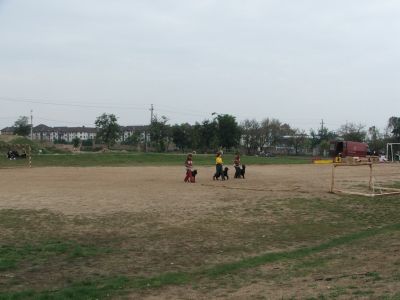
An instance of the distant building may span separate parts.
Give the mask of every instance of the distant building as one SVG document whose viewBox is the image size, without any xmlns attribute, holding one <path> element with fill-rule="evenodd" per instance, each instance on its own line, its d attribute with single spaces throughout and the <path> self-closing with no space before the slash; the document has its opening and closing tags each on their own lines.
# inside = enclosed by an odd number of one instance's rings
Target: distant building
<svg viewBox="0 0 400 300">
<path fill-rule="evenodd" d="M 6 127 L 0 130 L 0 135 L 13 135 L 14 133 L 15 127 Z"/>
<path fill-rule="evenodd" d="M 145 137 L 145 133 L 148 127 L 149 126 L 121 126 L 121 137 L 119 141 L 121 142 L 125 141 L 131 136 L 136 133 L 140 133 L 142 139 L 143 141 Z"/>
<path fill-rule="evenodd" d="M 33 139 L 36 140 L 52 142 L 59 141 L 72 142 L 74 138 L 78 138 L 81 140 L 96 140 L 97 129 L 94 127 L 50 127 L 41 123 L 40 125 L 33 127 Z M 144 133 L 147 128 L 146 126 L 121 126 L 121 137 L 119 142 L 125 141 L 127 139 L 132 135 L 137 132 L 141 133 L 144 137 Z M 12 127 L 9 127 L 2 130 L 2 132 L 12 132 L 7 134 L 13 134 L 13 130 L 8 129 Z"/>
<path fill-rule="evenodd" d="M 81 126 L 83 127 L 51 127 L 41 124 L 33 128 L 33 139 L 36 140 L 52 142 L 56 141 L 60 141 L 71 142 L 74 138 L 78 138 L 82 140 L 86 140 L 95 139 L 96 135 L 96 128 Z"/>
</svg>

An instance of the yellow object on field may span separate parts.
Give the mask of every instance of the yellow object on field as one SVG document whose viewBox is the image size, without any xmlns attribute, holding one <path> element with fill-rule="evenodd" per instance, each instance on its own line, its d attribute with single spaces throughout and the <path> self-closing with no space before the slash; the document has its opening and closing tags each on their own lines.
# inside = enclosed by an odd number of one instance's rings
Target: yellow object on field
<svg viewBox="0 0 400 300">
<path fill-rule="evenodd" d="M 323 160 L 314 160 L 314 164 L 331 164 L 332 162 L 332 160 L 331 159 L 327 160 L 329 159 L 325 159 Z"/>
</svg>

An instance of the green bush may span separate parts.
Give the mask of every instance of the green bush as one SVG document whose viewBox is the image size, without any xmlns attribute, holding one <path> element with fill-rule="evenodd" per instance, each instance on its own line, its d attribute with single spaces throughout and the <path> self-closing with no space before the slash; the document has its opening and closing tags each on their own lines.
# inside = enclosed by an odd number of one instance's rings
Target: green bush
<svg viewBox="0 0 400 300">
<path fill-rule="evenodd" d="M 56 139 L 58 140 L 54 140 L 53 143 L 56 144 L 71 144 L 66 141 L 67 140 L 61 139 Z"/>
<path fill-rule="evenodd" d="M 92 139 L 88 139 L 86 140 L 82 140 L 82 147 L 92 147 L 93 143 L 93 140 Z"/>
<path fill-rule="evenodd" d="M 9 150 L 17 150 L 19 153 L 22 149 L 18 147 L 15 146 L 17 145 L 28 145 L 30 146 L 33 153 L 37 153 L 39 148 L 40 148 L 38 144 L 37 143 L 32 141 L 27 138 L 21 137 L 17 137 L 17 138 L 9 142 L 0 141 L 0 151 L 4 153 L 5 153 Z M 26 150 L 27 153 L 28 149 L 24 149 Z"/>
<path fill-rule="evenodd" d="M 99 146 L 91 147 L 93 146 L 82 146 L 81 149 L 81 151 L 90 152 L 98 152 L 104 149 L 102 148 L 104 147 Z"/>
</svg>

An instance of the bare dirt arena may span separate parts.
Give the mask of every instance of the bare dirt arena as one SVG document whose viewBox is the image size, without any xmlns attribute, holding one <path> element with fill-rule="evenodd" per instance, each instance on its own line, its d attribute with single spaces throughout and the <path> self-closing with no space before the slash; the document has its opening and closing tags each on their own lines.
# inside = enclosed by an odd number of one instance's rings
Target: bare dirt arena
<svg viewBox="0 0 400 300">
<path fill-rule="evenodd" d="M 81 280 L 92 274 L 138 276 L 152 276 L 169 272 L 198 270 L 204 266 L 212 266 L 271 251 L 285 251 L 318 242 L 326 236 L 342 235 L 341 227 L 318 225 L 328 221 L 339 225 L 342 221 L 339 211 L 335 210 L 340 199 L 338 195 L 329 193 L 332 169 L 330 165 L 281 165 L 247 166 L 245 179 L 233 179 L 232 167 L 230 171 L 231 179 L 224 181 L 212 181 L 214 167 L 199 167 L 195 184 L 183 183 L 185 170 L 181 167 L 88 167 L 84 168 L 62 167 L 0 169 L 0 210 L 48 211 L 62 217 L 59 221 L 43 225 L 48 215 L 26 218 L 26 222 L 35 222 L 32 239 L 54 233 L 53 224 L 57 224 L 60 236 L 79 241 L 92 240 L 102 244 L 110 243 L 110 248 L 122 250 L 87 261 L 76 260 L 73 264 L 54 261 L 36 273 L 22 269 L 15 274 L 24 282 L 30 282 L 29 288 L 51 289 L 55 286 L 62 286 L 67 276 Z M 395 293 L 400 290 L 395 280 L 399 263 L 398 234 L 381 240 L 377 239 L 371 244 L 379 248 L 371 248 L 367 254 L 352 247 L 341 253 L 334 249 L 324 253 L 329 259 L 329 266 L 322 265 L 322 269 L 313 270 L 287 277 L 294 270 L 288 262 L 277 263 L 241 273 L 245 279 L 226 280 L 225 284 L 204 283 L 205 289 L 195 288 L 191 285 L 181 286 L 169 286 L 144 293 L 135 291 L 127 297 L 134 299 L 203 299 L 218 298 L 241 299 L 271 299 L 316 297 L 320 293 L 325 294 L 335 282 L 346 294 L 345 298 L 353 293 L 352 286 L 359 286 L 367 292 Z M 369 183 L 369 166 L 337 168 L 337 185 L 344 187 L 358 188 Z M 374 182 L 378 185 L 398 184 L 400 180 L 400 164 L 380 164 L 373 167 Z M 380 277 L 389 278 L 385 284 L 378 280 L 372 289 L 368 276 L 379 272 Z M 392 210 L 378 212 L 389 221 L 396 219 L 396 212 Z M 350 204 L 350 210 L 364 212 L 366 208 L 361 199 L 356 205 Z M 312 204 L 308 206 L 291 199 L 305 199 Z M 379 247 L 386 243 L 385 253 L 394 253 L 386 257 Z M 318 236 L 314 236 L 311 226 L 318 226 Z M 326 203 L 331 212 L 325 212 L 325 207 L 320 202 Z M 330 281 L 323 280 L 328 269 Z M 8 236 L 11 241 L 13 233 L 9 229 Z M 297 224 L 306 224 L 305 231 Z M 6 284 L 8 279 L 0 277 L 0 286 L 3 279 Z M 372 216 L 377 215 L 371 207 Z M 342 259 L 347 259 L 344 267 Z"/>
<path fill-rule="evenodd" d="M 328 192 L 330 187 L 332 167 L 328 165 L 268 165 L 264 166 L 248 166 L 245 180 L 232 178 L 232 169 L 230 181 L 212 181 L 214 169 L 210 166 L 197 168 L 199 173 L 194 184 L 183 184 L 184 170 L 180 167 L 104 167 L 70 168 L 60 167 L 8 169 L 0 170 L 1 209 L 48 209 L 70 215 L 79 214 L 107 214 L 120 211 L 127 212 L 156 211 L 169 217 L 182 215 L 182 210 L 197 215 L 207 212 L 220 205 L 224 205 L 226 199 L 250 198 L 261 193 L 272 199 L 294 197 L 331 197 Z M 361 167 L 347 167 L 336 171 L 338 182 L 350 182 L 354 185 L 368 182 L 369 169 L 366 165 Z M 400 179 L 400 166 L 396 164 L 374 165 L 374 177 L 376 181 L 387 184 Z"/>
</svg>

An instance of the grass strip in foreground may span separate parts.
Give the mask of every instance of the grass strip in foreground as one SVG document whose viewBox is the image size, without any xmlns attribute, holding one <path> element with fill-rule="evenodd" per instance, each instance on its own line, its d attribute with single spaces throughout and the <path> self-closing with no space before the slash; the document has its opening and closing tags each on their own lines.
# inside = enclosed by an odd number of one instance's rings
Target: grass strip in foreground
<svg viewBox="0 0 400 300">
<path fill-rule="evenodd" d="M 95 256 L 99 254 L 110 253 L 112 250 L 105 248 L 100 248 L 89 245 L 80 244 L 74 241 L 62 241 L 56 240 L 54 241 L 47 241 L 34 245 L 28 244 L 17 246 L 0 245 L 0 271 L 12 270 L 16 268 L 18 263 L 25 260 L 29 260 L 33 261 L 38 260 L 47 260 L 56 255 L 63 255 L 69 260 L 78 258 Z"/>
<path fill-rule="evenodd" d="M 131 278 L 123 277 L 107 278 L 77 283 L 60 290 L 38 292 L 34 291 L 10 292 L 0 293 L 0 299 L 88 299 L 103 298 L 113 294 L 119 294 L 125 290 L 134 289 L 142 289 L 157 288 L 169 285 L 180 285 L 189 283 L 199 279 L 213 279 L 242 270 L 257 267 L 269 263 L 285 260 L 294 259 L 298 259 L 333 248 L 352 243 L 356 241 L 392 231 L 396 231 L 400 230 L 400 223 L 382 227 L 369 229 L 339 237 L 315 246 L 306 247 L 291 251 L 268 253 L 258 256 L 247 258 L 237 262 L 221 264 L 204 270 L 193 272 L 185 272 L 165 273 L 154 277 L 146 278 Z"/>
</svg>

